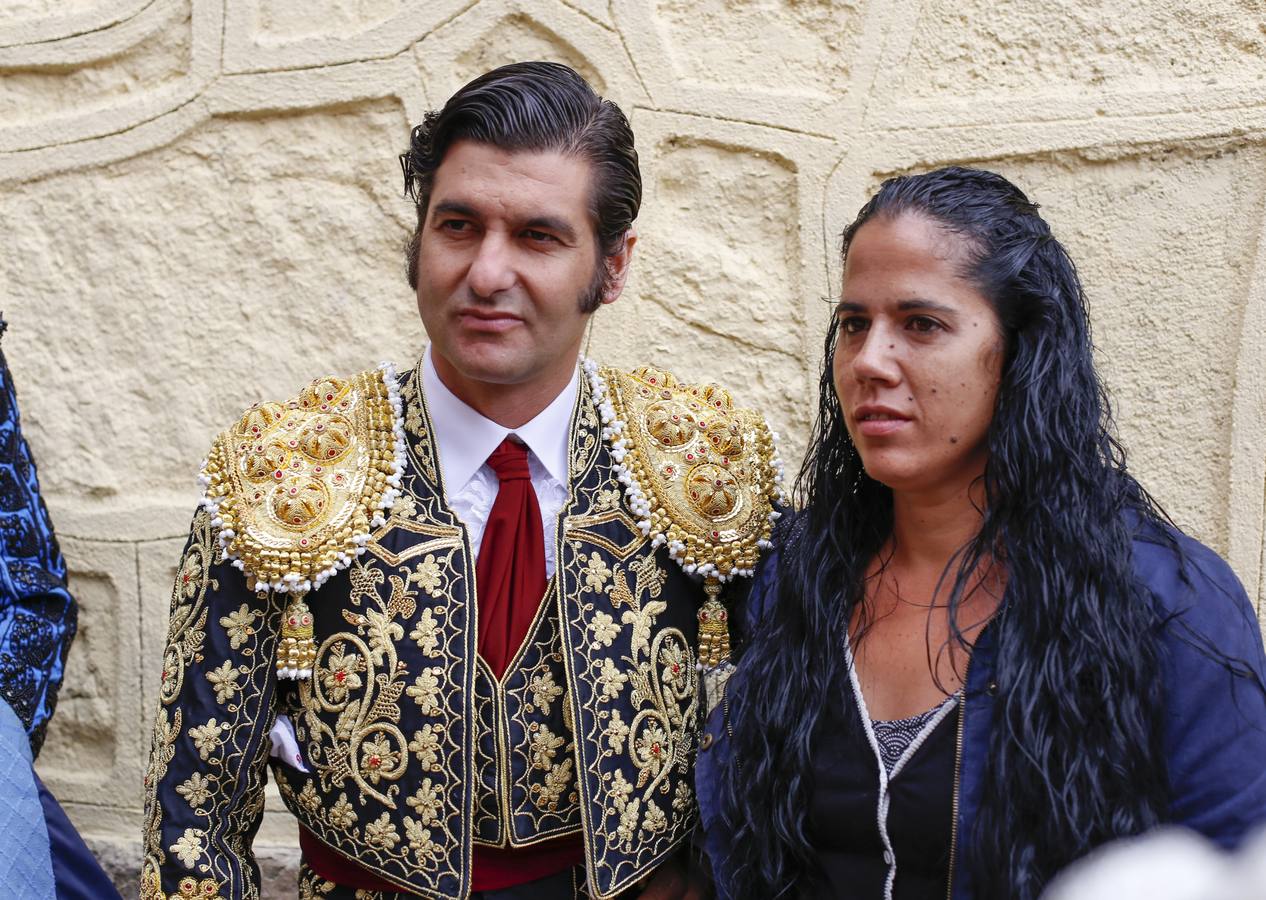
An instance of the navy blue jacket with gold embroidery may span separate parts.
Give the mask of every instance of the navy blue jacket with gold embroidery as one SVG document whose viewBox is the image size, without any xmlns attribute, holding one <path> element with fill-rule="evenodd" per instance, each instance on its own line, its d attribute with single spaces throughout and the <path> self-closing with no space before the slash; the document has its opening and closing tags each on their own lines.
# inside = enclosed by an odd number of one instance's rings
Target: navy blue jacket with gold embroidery
<svg viewBox="0 0 1266 900">
<path fill-rule="evenodd" d="M 258 894 L 258 871 L 249 848 L 262 815 L 270 730 L 279 712 L 291 717 L 307 772 L 280 763 L 273 767 L 283 799 L 299 821 L 329 847 L 407 891 L 431 898 L 460 898 L 469 894 L 472 845 L 523 847 L 564 834 L 583 834 L 590 893 L 613 897 L 645 875 L 688 836 L 697 821 L 691 778 L 701 714 L 695 647 L 702 588 L 669 554 L 683 555 L 680 540 L 653 540 L 638 500 L 621 481 L 623 448 L 604 439 L 603 408 L 583 378 L 571 423 L 569 500 L 559 516 L 556 571 L 527 639 L 499 684 L 478 657 L 473 553 L 464 526 L 447 506 L 418 369 L 398 380 L 404 456 L 396 503 L 370 529 L 362 550 L 322 573 L 325 583 L 308 594 L 317 657 L 310 680 L 279 681 L 274 663 L 286 597 L 220 558 L 229 516 L 215 507 L 197 513 L 174 587 L 158 714 L 148 772 L 142 896 L 252 897 Z M 255 407 L 227 436 L 245 453 L 259 456 L 257 483 L 281 485 L 273 512 L 299 520 L 324 508 L 317 487 L 308 506 L 294 505 L 303 484 L 287 452 L 334 455 L 357 443 L 335 435 L 339 409 L 354 426 L 347 383 L 327 378 L 304 394 L 328 416 L 314 431 L 311 416 L 291 426 L 281 405 Z M 265 446 L 270 427 L 294 438 Z M 734 506 L 733 497 L 708 494 L 707 503 Z M 740 441 L 737 430 L 725 446 L 735 455 Z M 637 387 L 654 401 L 653 383 Z"/>
</svg>

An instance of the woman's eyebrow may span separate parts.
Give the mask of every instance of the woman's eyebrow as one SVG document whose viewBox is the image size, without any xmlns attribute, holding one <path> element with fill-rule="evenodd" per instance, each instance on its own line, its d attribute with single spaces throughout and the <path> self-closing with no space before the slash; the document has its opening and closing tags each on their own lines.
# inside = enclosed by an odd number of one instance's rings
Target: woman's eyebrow
<svg viewBox="0 0 1266 900">
<path fill-rule="evenodd" d="M 948 315 L 953 315 L 957 313 L 956 309 L 947 305 L 923 298 L 912 298 L 900 301 L 897 305 L 897 309 L 902 312 L 917 311 L 923 311 L 936 312 Z"/>
</svg>

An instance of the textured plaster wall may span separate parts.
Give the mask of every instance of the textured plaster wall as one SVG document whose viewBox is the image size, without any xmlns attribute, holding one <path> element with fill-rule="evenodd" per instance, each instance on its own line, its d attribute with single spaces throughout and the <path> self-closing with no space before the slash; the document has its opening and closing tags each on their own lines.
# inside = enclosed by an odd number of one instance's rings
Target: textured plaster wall
<svg viewBox="0 0 1266 900">
<path fill-rule="evenodd" d="M 1266 4 L 1260 0 L 1076 0 L 1063 4 L 977 0 L 479 0 L 0 0 L 0 305 L 12 326 L 5 340 L 48 499 L 71 565 L 83 623 L 40 769 L 87 836 L 125 882 L 139 859 L 140 792 L 173 567 L 196 496 L 192 476 L 212 435 L 255 399 L 285 397 L 311 376 L 415 359 L 425 339 L 400 270 L 411 210 L 399 194 L 397 161 L 410 125 L 472 75 L 517 58 L 554 58 L 573 65 L 631 114 L 647 178 L 639 257 L 626 297 L 595 317 L 590 353 L 624 365 L 653 360 L 691 378 L 713 377 L 768 413 L 797 462 L 813 409 L 820 340 L 838 278 L 837 234 L 883 176 L 951 162 L 988 165 L 1016 179 L 1042 206 L 1078 262 L 1090 293 L 1097 345 L 1135 471 L 1182 526 L 1226 555 L 1266 614 Z M 275 894 L 285 896 L 295 834 L 273 798 L 259 842 Z"/>
</svg>

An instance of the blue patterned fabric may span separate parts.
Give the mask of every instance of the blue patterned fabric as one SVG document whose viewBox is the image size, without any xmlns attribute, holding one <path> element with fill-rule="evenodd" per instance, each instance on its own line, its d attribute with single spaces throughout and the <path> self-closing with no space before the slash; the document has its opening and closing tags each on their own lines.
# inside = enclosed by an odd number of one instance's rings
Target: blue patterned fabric
<svg viewBox="0 0 1266 900">
<path fill-rule="evenodd" d="M 55 893 L 54 875 L 51 863 L 49 838 L 24 727 L 12 710 L 0 701 L 0 883 L 4 888 L 4 896 L 27 900 L 53 900 Z"/>
<path fill-rule="evenodd" d="M 15 388 L 4 355 L 0 351 L 0 695 L 19 717 L 28 735 L 33 755 L 39 752 L 63 676 L 66 656 L 76 629 L 77 615 L 75 604 L 66 587 L 66 567 L 40 494 L 36 470 L 29 447 L 22 435 Z M 0 319 L 0 336 L 6 327 Z"/>
</svg>

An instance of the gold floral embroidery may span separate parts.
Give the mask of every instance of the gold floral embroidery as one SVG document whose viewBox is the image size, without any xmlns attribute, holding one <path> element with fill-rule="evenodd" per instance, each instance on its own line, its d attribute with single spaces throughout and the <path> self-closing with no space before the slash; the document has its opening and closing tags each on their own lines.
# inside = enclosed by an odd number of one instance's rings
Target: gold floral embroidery
<svg viewBox="0 0 1266 900">
<path fill-rule="evenodd" d="M 381 735 L 365 741 L 361 747 L 362 757 L 361 768 L 367 779 L 373 784 L 377 784 L 384 773 L 392 771 L 398 767 L 400 753 L 393 749 L 387 738 Z"/>
<path fill-rule="evenodd" d="M 532 724 L 530 743 L 530 753 L 533 766 L 538 769 L 546 771 L 550 769 L 558 749 L 562 747 L 564 743 L 563 738 L 554 735 L 547 725 Z"/>
<path fill-rule="evenodd" d="M 543 715 L 550 715 L 553 700 L 564 693 L 563 689 L 555 682 L 553 672 L 547 668 L 532 676 L 528 688 L 532 698 L 532 703 Z"/>
<path fill-rule="evenodd" d="M 615 638 L 619 635 L 620 629 L 611 616 L 603 611 L 595 614 L 589 625 L 590 630 L 593 634 L 594 640 L 591 648 L 596 650 L 601 646 L 610 647 Z"/>
<path fill-rule="evenodd" d="M 432 831 L 417 822 L 411 817 L 406 816 L 403 820 L 407 842 L 411 850 L 413 850 L 420 862 L 436 859 L 440 856 L 442 849 L 432 838 Z"/>
<path fill-rule="evenodd" d="M 415 701 L 424 715 L 433 715 L 439 711 L 439 696 L 441 688 L 440 677 L 443 671 L 437 667 L 427 669 L 418 675 L 413 684 L 404 692 Z"/>
<path fill-rule="evenodd" d="M 384 812 L 373 822 L 365 826 L 365 841 L 371 846 L 386 850 L 392 849 L 400 842 L 400 837 L 388 813 Z"/>
<path fill-rule="evenodd" d="M 442 595 L 442 587 L 444 582 L 443 569 L 434 554 L 427 554 L 408 576 L 408 582 L 417 584 L 424 592 L 433 597 L 438 597 Z"/>
<path fill-rule="evenodd" d="M 422 376 L 421 371 L 422 363 L 420 359 L 418 364 L 400 386 L 400 394 L 405 406 L 404 426 L 406 434 L 412 439 L 411 444 L 414 459 L 418 464 L 426 478 L 433 484 L 438 484 L 439 480 L 434 462 L 435 456 L 432 435 L 426 422 L 424 406 L 421 397 Z"/>
<path fill-rule="evenodd" d="M 602 694 L 607 700 L 618 696 L 629 679 L 629 675 L 610 658 L 605 658 L 602 663 L 602 667 L 597 677 L 602 690 Z"/>
<path fill-rule="evenodd" d="M 589 770 L 600 779 L 607 820 L 594 828 L 606 836 L 606 847 L 621 854 L 608 862 L 605 850 L 597 853 L 598 881 L 605 891 L 630 883 L 641 864 L 636 862 L 649 848 L 664 847 L 658 840 L 675 840 L 685 833 L 694 802 L 687 783 L 695 735 L 698 685 L 694 658 L 687 636 L 676 627 L 665 627 L 660 621 L 668 609 L 667 597 L 661 596 L 668 577 L 654 556 L 633 554 L 625 564 L 615 564 L 603 591 L 610 613 L 593 604 L 583 605 L 587 657 L 597 710 L 594 717 L 602 754 Z M 578 585 L 589 568 L 587 556 L 578 556 L 575 571 Z M 627 647 L 616 654 L 606 648 Z M 632 708 L 632 720 L 624 710 Z"/>
<path fill-rule="evenodd" d="M 327 665 L 321 680 L 327 697 L 334 702 L 341 702 L 347 698 L 349 691 L 358 691 L 363 684 L 359 674 L 364 668 L 364 663 L 361 657 L 353 652 L 345 652 L 345 643 L 337 640 L 331 647 Z"/>
<path fill-rule="evenodd" d="M 557 811 L 563 796 L 573 784 L 573 759 L 569 757 L 559 763 L 549 767 L 541 784 L 531 784 L 532 800 L 540 807 L 552 811 Z M 573 802 L 577 799 L 574 793 L 571 798 Z"/>
<path fill-rule="evenodd" d="M 439 643 L 439 623 L 430 609 L 424 609 L 421 614 L 414 628 L 408 636 L 416 643 L 426 656 L 436 656 Z"/>
<path fill-rule="evenodd" d="M 437 771 L 440 749 L 440 739 L 438 733 L 442 728 L 439 724 L 432 726 L 431 730 L 416 731 L 406 748 L 415 755 L 424 771 Z"/>
<path fill-rule="evenodd" d="M 314 813 L 320 808 L 321 802 L 320 798 L 317 794 L 313 781 L 307 781 L 297 796 L 297 802 L 310 813 Z"/>
<path fill-rule="evenodd" d="M 206 803 L 216 788 L 216 775 L 208 776 L 196 771 L 187 779 L 176 787 L 176 792 L 182 796 L 193 809 L 200 810 Z"/>
<path fill-rule="evenodd" d="M 246 835 L 262 810 L 265 743 L 259 739 L 271 725 L 271 712 L 262 706 L 262 684 L 271 650 L 268 596 L 242 594 L 236 573 L 216 561 L 219 553 L 208 513 L 202 508 L 195 514 L 171 595 L 171 608 L 151 754 L 145 778 L 142 896 L 156 900 L 190 897 L 213 900 L 226 888 L 204 873 L 225 871 L 222 852 L 246 860 L 251 853 Z M 169 867 L 198 868 L 199 877 L 187 877 L 165 889 L 162 882 Z M 258 887 L 248 876 L 238 891 L 243 898 L 258 898 Z M 207 659 L 210 648 L 233 651 L 229 658 Z M 209 635 L 208 618 L 220 623 L 226 631 Z M 217 713 L 207 717 L 209 697 L 219 704 Z M 191 714 L 206 720 L 186 730 Z M 215 604 L 222 597 L 232 598 L 230 607 Z"/>
<path fill-rule="evenodd" d="M 239 609 L 219 619 L 219 624 L 225 628 L 230 638 L 230 647 L 235 650 L 240 648 L 255 632 L 254 624 L 259 615 L 248 607 L 244 602 Z"/>
<path fill-rule="evenodd" d="M 213 686 L 217 701 L 222 704 L 234 698 L 241 689 L 236 680 L 246 673 L 231 662 L 226 660 L 218 668 L 206 673 L 205 677 Z"/>
<path fill-rule="evenodd" d="M 438 821 L 443 804 L 443 800 L 438 787 L 433 785 L 431 778 L 425 778 L 416 792 L 406 800 L 406 804 L 418 815 L 422 825 L 428 826 Z"/>
<path fill-rule="evenodd" d="M 588 563 L 580 570 L 585 584 L 581 587 L 582 592 L 603 591 L 612 574 L 611 570 L 598 552 L 595 551 L 591 553 Z"/>
<path fill-rule="evenodd" d="M 348 799 L 346 793 L 340 793 L 339 797 L 328 813 L 329 821 L 336 827 L 342 829 L 348 828 L 356 822 L 356 813 Z"/>
<path fill-rule="evenodd" d="M 213 717 L 202 726 L 194 727 L 189 730 L 189 735 L 202 760 L 206 761 L 218 750 L 222 740 L 222 733 L 229 728 L 228 723 L 220 723 Z"/>
<path fill-rule="evenodd" d="M 181 837 L 168 848 L 187 868 L 192 868 L 204 854 L 203 843 L 206 834 L 202 829 L 186 828 Z"/>
</svg>

